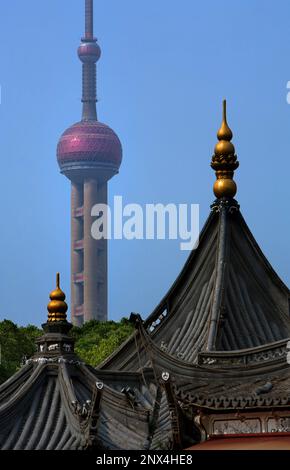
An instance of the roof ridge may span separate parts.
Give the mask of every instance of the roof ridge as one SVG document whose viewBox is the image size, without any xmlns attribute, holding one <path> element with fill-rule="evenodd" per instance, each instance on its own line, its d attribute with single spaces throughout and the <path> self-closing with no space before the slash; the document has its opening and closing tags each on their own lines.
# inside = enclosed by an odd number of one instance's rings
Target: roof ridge
<svg viewBox="0 0 290 470">
<path fill-rule="evenodd" d="M 223 305 L 225 295 L 224 295 L 228 278 L 227 274 L 228 268 L 228 263 L 230 247 L 229 239 L 230 235 L 230 231 L 228 225 L 228 206 L 222 205 L 219 211 L 219 217 L 218 221 L 219 225 L 218 232 L 217 246 L 215 262 L 215 277 L 211 303 L 210 316 L 206 350 L 212 350 L 216 348 L 216 343 L 218 331 L 218 325 L 221 318 L 221 312 Z"/>
</svg>

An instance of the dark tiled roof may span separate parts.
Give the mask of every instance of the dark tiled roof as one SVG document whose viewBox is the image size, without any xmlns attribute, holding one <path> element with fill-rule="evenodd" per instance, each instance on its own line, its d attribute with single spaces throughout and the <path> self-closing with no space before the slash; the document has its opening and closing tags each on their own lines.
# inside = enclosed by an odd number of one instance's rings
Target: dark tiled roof
<svg viewBox="0 0 290 470">
<path fill-rule="evenodd" d="M 149 382 L 147 387 L 140 385 L 140 375 L 131 376 L 129 380 L 119 377 L 118 390 L 104 384 L 92 369 L 78 362 L 68 363 L 56 360 L 44 362 L 30 362 L 25 366 L 7 382 L 0 387 L 0 449 L 55 449 L 60 450 L 71 449 L 84 449 L 92 445 L 92 439 L 97 447 L 107 449 L 146 449 L 151 445 L 152 434 L 150 426 L 155 406 L 156 385 Z M 120 390 L 129 386 L 132 394 L 132 398 Z M 100 392 L 100 404 L 96 406 L 96 397 L 93 392 Z M 97 390 L 96 383 L 101 384 L 103 389 Z"/>
<path fill-rule="evenodd" d="M 149 355 L 152 359 L 152 363 L 158 382 L 171 382 L 176 399 L 185 406 L 189 405 L 195 408 L 204 408 L 220 410 L 268 408 L 290 407 L 290 366 L 286 361 L 287 344 L 279 342 L 263 348 L 254 348 L 250 350 L 244 350 L 234 354 L 230 352 L 211 354 L 207 357 L 220 359 L 215 363 L 205 363 L 205 365 L 190 364 L 174 357 L 158 348 L 142 324 L 139 324 L 139 333 Z M 264 351 L 266 359 L 249 362 L 240 359 L 246 357 L 250 354 L 260 354 Z M 284 354 L 275 355 L 276 349 L 283 350 Z"/>
<path fill-rule="evenodd" d="M 197 363 L 199 351 L 210 350 L 230 351 L 257 347 L 290 337 L 289 290 L 283 283 L 265 258 L 245 222 L 236 202 L 232 201 L 221 201 L 214 206 L 201 234 L 198 248 L 191 253 L 182 271 L 169 291 L 154 311 L 144 323 L 150 336 L 156 345 L 171 355 L 186 362 Z M 141 364 L 136 354 L 136 332 L 123 346 L 102 364 L 101 368 L 128 370 L 135 370 L 149 361 L 148 355 L 143 354 Z"/>
</svg>

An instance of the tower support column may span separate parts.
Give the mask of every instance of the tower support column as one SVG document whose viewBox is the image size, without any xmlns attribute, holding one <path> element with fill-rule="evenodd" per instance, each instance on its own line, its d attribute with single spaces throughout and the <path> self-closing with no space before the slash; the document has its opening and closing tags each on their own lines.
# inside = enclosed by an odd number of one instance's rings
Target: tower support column
<svg viewBox="0 0 290 470">
<path fill-rule="evenodd" d="M 84 322 L 94 319 L 102 321 L 107 321 L 107 262 L 106 258 L 107 252 L 107 241 L 103 239 L 101 240 L 96 240 L 92 237 L 91 230 L 95 218 L 91 216 L 92 207 L 98 203 L 102 203 L 107 204 L 107 183 L 99 183 L 94 179 L 87 179 L 84 183 Z"/>
<path fill-rule="evenodd" d="M 99 241 L 98 252 L 98 268 L 99 274 L 98 295 L 100 307 L 100 313 L 107 321 L 108 317 L 108 243 L 107 239 L 103 239 Z M 107 205 L 108 203 L 108 185 L 107 181 L 99 184 L 98 191 L 98 202 Z"/>
<path fill-rule="evenodd" d="M 76 315 L 76 307 L 82 305 L 83 301 L 83 285 L 75 283 L 75 275 L 83 271 L 83 251 L 76 250 L 76 242 L 83 239 L 83 217 L 76 217 L 76 212 L 83 204 L 83 188 L 82 184 L 72 182 L 71 185 L 71 312 L 72 322 L 74 325 L 81 326 L 83 322 L 83 319 Z"/>
</svg>

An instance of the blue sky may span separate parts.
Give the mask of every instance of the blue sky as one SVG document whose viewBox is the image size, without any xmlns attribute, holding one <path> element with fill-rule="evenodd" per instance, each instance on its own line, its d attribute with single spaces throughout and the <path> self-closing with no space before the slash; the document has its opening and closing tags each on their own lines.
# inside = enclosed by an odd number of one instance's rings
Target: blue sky
<svg viewBox="0 0 290 470">
<path fill-rule="evenodd" d="M 202 224 L 208 214 L 213 195 L 214 174 L 209 165 L 221 117 L 221 102 L 224 97 L 228 99 L 228 117 L 240 163 L 236 176 L 238 187 L 237 197 L 246 220 L 264 252 L 284 281 L 289 285 L 289 240 L 290 106 L 286 100 L 286 85 L 290 78 L 290 4 L 288 0 L 205 0 L 201 2 L 190 0 L 121 0 L 95 0 L 95 32 L 103 52 L 98 68 L 99 119 L 112 127 L 122 140 L 124 154 L 120 174 L 110 181 L 110 201 L 114 194 L 123 196 L 125 203 L 199 203 Z M 0 319 L 8 318 L 20 324 L 45 322 L 48 293 L 54 286 L 55 271 L 61 271 L 63 288 L 69 296 L 70 272 L 70 200 L 69 181 L 59 173 L 55 154 L 58 139 L 64 129 L 81 118 L 81 67 L 76 52 L 83 29 L 83 0 L 63 1 L 14 0 L 0 3 L 0 80 L 2 91 L 0 111 L 0 143 L 2 219 L 0 245 Z M 116 241 L 109 242 L 109 307 L 111 319 L 118 319 L 135 311 L 146 317 L 171 285 L 189 254 L 179 250 L 179 241 Z"/>
</svg>

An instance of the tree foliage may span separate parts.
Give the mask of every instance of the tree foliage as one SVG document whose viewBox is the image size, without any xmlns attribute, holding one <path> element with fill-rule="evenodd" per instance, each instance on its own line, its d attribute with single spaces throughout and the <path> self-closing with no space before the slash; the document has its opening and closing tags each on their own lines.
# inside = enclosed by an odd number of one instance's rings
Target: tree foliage
<svg viewBox="0 0 290 470">
<path fill-rule="evenodd" d="M 41 330 L 31 324 L 26 327 L 19 327 L 10 320 L 5 320 L 0 323 L 0 344 L 1 350 L 0 373 L 0 381 L 1 383 L 7 379 L 18 370 L 24 358 L 32 356 L 36 349 L 35 346 L 35 339 L 41 335 Z"/>
<path fill-rule="evenodd" d="M 72 333 L 76 341 L 75 350 L 79 357 L 89 364 L 95 367 L 99 364 L 115 350 L 133 331 L 133 327 L 129 320 L 124 318 L 119 322 L 117 323 L 113 321 L 104 322 L 100 322 L 93 320 L 85 324 L 80 328 L 74 327 Z"/>
<path fill-rule="evenodd" d="M 80 327 L 73 327 L 71 333 L 75 340 L 75 350 L 78 356 L 85 362 L 95 367 L 114 351 L 133 331 L 133 327 L 125 317 L 119 322 L 109 321 L 107 322 L 91 321 Z M 5 320 L 0 323 L 0 344 L 1 350 L 0 373 L 0 383 L 4 382 L 19 369 L 24 358 L 28 358 L 32 356 L 36 350 L 35 343 L 36 338 L 42 335 L 43 331 L 35 326 L 31 325 L 24 327 L 19 327 L 10 320 Z"/>
</svg>

